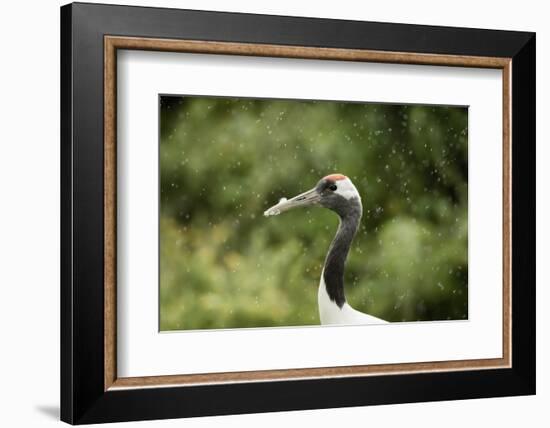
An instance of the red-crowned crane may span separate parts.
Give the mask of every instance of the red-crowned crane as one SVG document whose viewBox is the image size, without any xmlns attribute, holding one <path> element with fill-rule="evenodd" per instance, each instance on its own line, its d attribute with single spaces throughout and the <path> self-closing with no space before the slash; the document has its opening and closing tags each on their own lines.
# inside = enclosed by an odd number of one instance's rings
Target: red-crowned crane
<svg viewBox="0 0 550 428">
<path fill-rule="evenodd" d="M 344 289 L 344 267 L 352 242 L 359 227 L 362 214 L 362 207 L 361 198 L 355 186 L 349 178 L 341 174 L 331 174 L 321 179 L 314 188 L 287 200 L 283 198 L 278 203 L 264 212 L 264 216 L 273 216 L 297 207 L 316 206 L 327 208 L 339 215 L 340 222 L 337 232 L 331 244 L 327 254 L 322 272 L 318 293 L 318 305 L 321 324 L 375 324 L 388 323 L 386 321 L 358 311 L 351 307 L 346 301 Z"/>
</svg>

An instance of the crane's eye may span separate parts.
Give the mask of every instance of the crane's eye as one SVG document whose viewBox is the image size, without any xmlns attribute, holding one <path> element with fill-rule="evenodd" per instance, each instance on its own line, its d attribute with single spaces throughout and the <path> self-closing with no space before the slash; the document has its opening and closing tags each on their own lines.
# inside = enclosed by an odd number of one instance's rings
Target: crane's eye
<svg viewBox="0 0 550 428">
<path fill-rule="evenodd" d="M 336 184 L 332 184 L 328 186 L 328 189 L 332 191 L 336 191 L 337 189 L 337 188 Z"/>
</svg>

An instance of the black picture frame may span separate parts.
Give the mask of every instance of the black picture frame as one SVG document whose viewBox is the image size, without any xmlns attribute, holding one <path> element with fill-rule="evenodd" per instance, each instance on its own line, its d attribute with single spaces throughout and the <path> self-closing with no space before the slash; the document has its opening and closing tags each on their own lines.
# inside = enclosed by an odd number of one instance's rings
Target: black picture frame
<svg viewBox="0 0 550 428">
<path fill-rule="evenodd" d="M 535 33 L 243 14 L 75 3 L 61 7 L 61 420 L 77 424 L 338 407 L 535 394 L 535 111 Z M 104 244 L 104 153 L 103 148 L 104 126 L 104 39 L 107 35 L 357 49 L 437 54 L 502 57 L 512 58 L 512 243 L 512 368 L 355 377 L 117 390 L 104 390 Z"/>
</svg>

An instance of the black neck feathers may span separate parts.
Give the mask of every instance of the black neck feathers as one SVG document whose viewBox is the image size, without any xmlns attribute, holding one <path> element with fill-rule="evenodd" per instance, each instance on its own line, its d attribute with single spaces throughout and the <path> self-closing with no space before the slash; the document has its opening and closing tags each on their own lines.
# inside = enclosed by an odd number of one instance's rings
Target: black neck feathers
<svg viewBox="0 0 550 428">
<path fill-rule="evenodd" d="M 359 226 L 362 212 L 361 204 L 358 199 L 357 201 L 350 202 L 350 208 L 344 213 L 339 213 L 340 223 L 336 234 L 331 244 L 324 264 L 323 275 L 327 292 L 330 299 L 336 303 L 341 308 L 346 301 L 344 289 L 344 270 L 345 264 L 351 245 Z"/>
</svg>

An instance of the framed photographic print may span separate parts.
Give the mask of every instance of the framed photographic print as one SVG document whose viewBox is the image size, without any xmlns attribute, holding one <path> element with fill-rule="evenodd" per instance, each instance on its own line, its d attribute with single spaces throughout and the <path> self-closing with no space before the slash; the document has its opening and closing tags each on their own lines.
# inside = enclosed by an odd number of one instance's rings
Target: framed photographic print
<svg viewBox="0 0 550 428">
<path fill-rule="evenodd" d="M 62 200 L 61 386 L 62 420 L 75 424 L 529 394 L 535 394 L 535 35 L 531 33 L 75 3 L 61 8 Z"/>
</svg>

